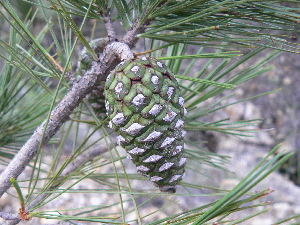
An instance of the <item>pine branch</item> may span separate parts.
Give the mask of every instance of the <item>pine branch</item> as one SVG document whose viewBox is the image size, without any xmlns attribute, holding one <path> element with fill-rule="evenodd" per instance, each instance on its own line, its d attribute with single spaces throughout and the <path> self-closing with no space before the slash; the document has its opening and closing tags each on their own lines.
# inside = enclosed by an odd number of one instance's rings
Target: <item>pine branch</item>
<svg viewBox="0 0 300 225">
<path fill-rule="evenodd" d="M 122 42 L 126 44 L 131 48 L 133 48 L 135 43 L 136 43 L 138 39 L 137 34 L 140 34 L 144 32 L 147 27 L 148 24 L 149 26 L 150 20 L 145 20 L 144 24 L 142 26 L 138 26 L 138 21 L 136 21 L 133 25 L 127 32 L 122 41 Z"/>
<path fill-rule="evenodd" d="M 6 220 L 14 220 L 19 219 L 19 215 L 18 214 L 14 214 L 10 213 L 0 212 L 0 217 Z"/>
<path fill-rule="evenodd" d="M 72 173 L 77 169 L 90 161 L 91 161 L 96 157 L 105 152 L 108 150 L 106 147 L 99 147 L 101 148 L 96 148 L 88 152 L 83 154 L 76 158 L 76 160 L 65 169 L 61 176 L 66 176 Z M 50 193 L 43 193 L 35 199 L 28 205 L 26 210 L 30 211 L 35 206 L 44 199 L 51 195 Z M 63 179 L 62 179 L 60 180 L 59 180 L 53 185 L 49 187 L 49 188 L 45 191 L 48 192 L 55 189 L 56 188 L 63 182 Z"/>
<path fill-rule="evenodd" d="M 121 61 L 131 59 L 134 57 L 130 49 L 134 46 L 138 39 L 136 36 L 145 30 L 150 21 L 145 21 L 140 27 L 136 22 L 125 35 L 123 42 L 113 42 L 108 45 L 100 56 L 98 61 L 92 63 L 91 69 L 87 71 L 84 75 L 78 82 L 74 82 L 71 89 L 52 111 L 49 119 L 44 121 L 35 131 L 29 139 L 23 146 L 18 153 L 12 160 L 0 176 L 0 198 L 7 190 L 11 186 L 10 177 L 16 178 L 23 172 L 25 168 L 36 155 L 41 146 L 48 143 L 48 142 L 56 133 L 60 128 L 64 122 L 66 122 L 73 111 L 80 103 L 101 81 L 105 80 L 109 72 Z M 112 20 L 108 12 L 104 16 L 105 24 L 110 41 L 115 41 L 116 37 L 115 32 L 112 26 Z M 77 168 L 78 164 L 85 162 L 90 155 L 89 154 L 76 161 L 75 165 L 71 166 L 63 174 L 69 174 Z M 29 209 L 35 206 L 42 199 L 47 198 L 41 194 L 40 198 L 30 204 Z M 14 221 L 7 222 L 10 224 L 17 224 L 21 220 L 14 217 Z M 11 218 L 8 214 L 1 214 L 0 217 Z M 98 150 L 90 154 L 99 154 L 101 153 Z"/>
<path fill-rule="evenodd" d="M 105 25 L 107 32 L 108 37 L 110 41 L 116 41 L 117 37 L 116 39 L 116 34 L 114 28 L 112 24 L 113 22 L 109 12 L 109 9 L 106 9 L 106 12 L 105 12 L 101 14 L 104 19 Z"/>
<path fill-rule="evenodd" d="M 26 211 L 29 211 L 43 200 L 50 196 L 52 194 L 48 192 L 50 192 L 59 187 L 64 180 L 63 177 L 68 175 L 72 173 L 78 168 L 91 161 L 96 157 L 103 153 L 107 151 L 107 147 L 100 147 L 92 150 L 86 153 L 84 153 L 78 157 L 76 159 L 73 163 L 67 166 L 67 167 L 62 174 L 62 179 L 58 180 L 45 191 L 48 193 L 43 193 L 40 195 L 35 199 L 26 207 Z M 9 225 L 13 225 L 18 224 L 21 220 L 18 214 L 4 213 L 0 213 L 0 217 L 4 218 L 2 219 L 11 220 L 7 222 Z"/>
<path fill-rule="evenodd" d="M 237 21 L 244 19 L 251 21 L 260 22 L 257 18 L 263 18 L 264 25 L 276 18 L 285 18 L 283 22 L 296 20 L 283 17 L 282 12 L 278 15 L 269 10 L 265 13 L 256 15 L 258 10 L 268 8 L 264 5 L 257 4 L 257 9 L 245 8 L 247 11 L 254 12 L 255 18 L 252 13 L 245 15 L 237 12 L 243 12 L 243 6 L 248 6 L 248 1 L 238 0 L 240 1 L 228 0 L 215 4 L 215 1 L 205 0 L 180 1 L 178 2 L 159 0 L 144 4 L 140 1 L 122 1 L 122 5 L 119 1 L 99 1 L 99 7 L 95 7 L 94 1 L 80 0 L 78 3 L 74 2 L 80 9 L 87 12 L 83 18 L 87 19 L 89 15 L 102 16 L 101 20 L 104 21 L 110 43 L 104 50 L 97 61 L 92 63 L 91 67 L 77 83 L 69 70 L 66 74 L 73 84 L 72 88 L 53 110 L 49 118 L 41 124 L 0 176 L 0 198 L 11 185 L 9 179 L 12 177 L 17 178 L 36 155 L 41 147 L 49 141 L 56 133 L 83 99 L 101 83 L 120 60 L 132 59 L 134 57 L 130 50 L 135 44 L 139 37 L 147 37 L 156 40 L 163 40 L 172 43 L 180 43 L 195 44 L 223 49 L 223 47 L 232 47 L 234 43 L 242 46 L 253 47 L 248 43 L 253 43 L 257 36 L 276 40 L 280 43 L 281 39 L 262 33 L 250 32 L 245 30 L 260 27 L 256 25 L 245 25 L 231 21 L 235 16 Z M 184 218 L 183 213 L 173 218 L 186 224 L 197 220 L 196 225 L 200 221 L 207 222 L 212 219 L 229 214 L 233 211 L 242 210 L 241 204 L 257 198 L 253 196 L 245 200 L 237 200 L 275 169 L 285 160 L 281 161 L 267 171 L 267 165 L 256 173 L 252 172 L 239 185 L 219 201 L 210 209 L 200 213 L 194 209 L 189 212 L 197 212 L 192 216 L 188 215 Z M 53 179 L 38 196 L 26 208 L 33 211 L 39 207 L 46 204 L 55 198 L 45 201 L 50 196 L 49 192 L 54 192 L 69 178 L 80 170 L 91 158 L 100 155 L 103 149 L 95 149 L 90 152 L 84 153 L 74 160 L 73 164 L 65 164 L 64 171 L 60 170 Z M 218 74 L 230 61 L 225 61 L 220 66 L 208 75 L 209 80 L 197 78 L 190 79 L 193 83 L 186 89 L 191 91 L 188 98 L 192 99 L 193 95 L 206 90 L 205 94 L 190 105 L 191 112 L 202 101 L 219 93 L 229 85 L 219 87 L 217 80 L 227 73 Z M 128 30 L 121 42 L 117 42 L 110 11 L 113 12 L 114 6 L 106 7 L 107 2 L 115 3 L 118 13 L 117 18 L 121 18 L 124 27 Z M 54 7 L 66 21 L 70 20 L 69 26 L 75 30 L 76 37 L 81 37 L 81 28 L 79 31 L 64 4 L 73 1 L 65 0 L 58 0 L 60 8 Z M 125 224 L 125 212 L 123 205 L 122 194 L 128 194 L 132 196 L 139 224 L 141 224 L 141 218 L 138 211 L 140 206 L 136 205 L 129 182 L 129 192 L 121 192 L 118 171 L 116 175 L 122 213 L 122 220 Z M 265 71 L 259 70 L 239 75 L 231 80 L 228 80 L 228 84 L 238 83 L 255 76 Z M 176 56 L 171 53 L 173 61 L 168 65 L 173 65 L 175 71 L 179 71 L 179 66 L 183 58 L 192 58 L 196 56 Z M 0 218 L 12 218 L 6 224 L 18 224 L 21 220 L 18 215 L 0 212 Z M 194 119 L 205 112 L 212 112 L 217 109 L 208 108 L 194 114 Z M 214 43 L 222 40 L 230 43 L 225 46 L 219 46 Z M 265 42 L 255 45 L 281 49 L 276 46 L 269 46 Z M 145 33 L 146 26 L 150 24 L 150 17 L 153 23 Z M 218 86 L 210 91 L 205 89 L 213 85 Z M 241 38 L 230 37 L 232 33 L 243 37 Z M 222 121 L 208 124 L 220 126 Z M 197 130 L 204 125 L 200 123 L 195 126 Z M 155 9 L 165 3 L 166 7 L 156 10 Z M 165 223 L 170 223 L 170 218 L 164 218 Z M 41 214 L 38 216 L 47 218 L 48 214 Z M 272 13 L 269 19 L 263 16 Z M 57 219 L 65 219 L 68 217 L 57 217 Z M 83 35 L 84 44 L 88 45 Z M 181 79 L 189 80 L 182 75 Z M 225 57 L 218 52 L 218 56 Z M 273 30 L 282 30 L 277 27 Z M 300 48 L 292 46 L 295 50 Z M 127 182 L 129 176 L 125 175 Z M 200 85 L 195 85 L 196 80 Z M 79 214 L 71 218 L 76 218 Z M 213 106 L 218 105 L 214 102 Z M 273 163 L 277 162 L 274 158 Z M 189 117 L 191 122 L 193 118 Z M 203 74 L 199 73 L 199 77 Z"/>
<path fill-rule="evenodd" d="M 40 224 L 41 225 L 71 225 L 75 223 L 72 223 L 63 221 L 59 221 L 61 222 L 50 224 Z M 13 222 L 15 221 L 6 221 L 5 224 L 2 225 L 14 225 L 17 224 Z M 35 225 L 39 225 L 39 224 L 35 224 Z"/>
<path fill-rule="evenodd" d="M 66 122 L 73 111 L 79 104 L 87 94 L 91 92 L 101 81 L 105 79 L 108 74 L 120 60 L 118 58 L 124 60 L 133 58 L 133 55 L 126 44 L 118 42 L 113 42 L 107 46 L 103 53 L 99 58 L 99 61 L 93 63 L 92 68 L 88 71 L 85 74 L 77 83 L 74 83 L 72 88 L 69 92 L 58 104 L 51 114 L 50 118 L 42 123 L 35 131 L 29 140 L 24 145 L 3 172 L 0 176 L 0 198 L 4 193 L 11 185 L 10 180 L 11 177 L 17 178 L 22 173 L 25 168 L 36 155 L 41 144 L 46 144 L 57 132 L 64 122 Z M 130 45 L 134 45 L 134 42 L 129 42 Z M 131 40 L 135 41 L 137 39 L 133 38 Z"/>
</svg>

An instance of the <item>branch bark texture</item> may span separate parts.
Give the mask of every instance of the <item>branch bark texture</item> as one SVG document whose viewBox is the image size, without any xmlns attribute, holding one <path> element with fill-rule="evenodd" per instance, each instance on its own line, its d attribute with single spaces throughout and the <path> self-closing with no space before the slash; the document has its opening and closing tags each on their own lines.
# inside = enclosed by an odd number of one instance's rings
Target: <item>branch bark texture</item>
<svg viewBox="0 0 300 225">
<path fill-rule="evenodd" d="M 0 217 L 6 220 L 15 220 L 19 218 L 19 215 L 18 214 L 14 214 L 10 213 L 0 212 Z"/>
</svg>

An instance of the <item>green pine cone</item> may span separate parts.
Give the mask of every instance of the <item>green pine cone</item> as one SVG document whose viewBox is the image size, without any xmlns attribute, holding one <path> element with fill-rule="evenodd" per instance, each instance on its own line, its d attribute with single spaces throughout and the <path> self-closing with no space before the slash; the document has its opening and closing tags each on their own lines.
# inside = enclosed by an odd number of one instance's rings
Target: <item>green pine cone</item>
<svg viewBox="0 0 300 225">
<path fill-rule="evenodd" d="M 176 187 L 182 179 L 186 159 L 183 155 L 184 146 L 183 139 L 186 132 L 183 129 L 184 123 L 183 118 L 186 112 L 183 106 L 184 100 L 180 95 L 179 87 L 173 73 L 162 63 L 152 58 L 143 57 L 142 59 L 137 59 L 121 62 L 110 74 L 107 78 L 104 92 L 106 100 L 106 106 L 107 114 L 110 120 L 109 127 L 113 129 L 119 134 L 118 139 L 121 146 L 125 148 L 129 157 L 137 167 L 138 172 L 147 177 L 164 192 L 175 193 Z"/>
</svg>

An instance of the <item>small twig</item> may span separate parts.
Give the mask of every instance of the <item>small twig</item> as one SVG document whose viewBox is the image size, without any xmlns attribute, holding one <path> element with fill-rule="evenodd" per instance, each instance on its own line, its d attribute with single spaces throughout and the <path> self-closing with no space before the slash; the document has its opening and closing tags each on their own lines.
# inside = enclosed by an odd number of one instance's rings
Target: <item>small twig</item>
<svg viewBox="0 0 300 225">
<path fill-rule="evenodd" d="M 105 146 L 105 148 L 99 148 L 101 147 L 97 148 L 96 148 L 88 152 L 83 154 L 76 158 L 76 159 L 72 164 L 68 165 L 64 171 L 61 175 L 62 176 L 66 176 L 75 171 L 77 168 L 82 166 L 90 161 L 91 161 L 96 157 L 105 152 L 108 150 Z M 51 195 L 51 193 L 43 193 L 31 202 L 26 208 L 26 210 L 30 211 L 31 207 L 32 208 L 44 199 Z M 50 186 L 46 191 L 47 192 L 51 191 L 55 189 L 60 185 L 62 181 L 60 183 L 59 179 L 56 183 L 55 181 L 55 185 Z"/>
<path fill-rule="evenodd" d="M 73 172 L 79 167 L 88 162 L 93 160 L 96 157 L 109 150 L 105 147 L 97 147 L 99 148 L 95 148 L 88 152 L 83 154 L 76 158 L 76 160 L 66 168 L 62 174 L 62 176 L 65 176 Z"/>
<path fill-rule="evenodd" d="M 108 8 L 106 12 L 101 14 L 104 19 L 105 25 L 107 31 L 108 37 L 110 42 L 116 41 L 117 40 L 115 31 L 112 22 L 113 24 L 109 10 Z"/>
<path fill-rule="evenodd" d="M 19 215 L 17 214 L 8 213 L 2 212 L 0 210 L 0 217 L 6 220 L 14 220 L 19 219 Z"/>
<path fill-rule="evenodd" d="M 62 221 L 59 222 L 54 224 L 41 224 L 44 225 L 72 225 L 75 223 L 73 223 Z M 80 225 L 82 224 L 77 222 L 76 224 L 79 225 Z"/>
<path fill-rule="evenodd" d="M 147 26 L 150 22 L 150 20 L 145 20 L 144 24 L 140 27 L 138 27 L 138 21 L 135 22 L 132 27 L 128 30 L 126 34 L 122 40 L 122 42 L 126 44 L 131 48 L 133 48 L 138 39 L 137 35 L 143 33 L 147 27 Z"/>
<path fill-rule="evenodd" d="M 131 48 L 133 48 L 136 43 L 138 40 L 138 39 L 137 35 L 143 33 L 145 33 L 144 32 L 149 24 L 150 24 L 151 20 L 152 19 L 146 19 L 144 20 L 142 25 L 139 26 L 139 19 L 137 19 L 133 24 L 131 28 L 127 31 L 126 35 L 123 37 L 122 42 L 126 44 Z M 166 0 L 162 0 L 157 6 L 157 8 L 162 7 L 165 3 L 169 2 Z"/>
<path fill-rule="evenodd" d="M 68 165 L 64 171 L 61 175 L 66 176 L 75 171 L 77 168 L 82 166 L 90 161 L 91 161 L 96 157 L 105 152 L 109 149 L 105 148 L 98 147 L 88 152 L 84 153 L 78 157 L 76 159 L 72 164 Z M 52 194 L 50 193 L 44 193 L 40 195 L 29 204 L 26 208 L 26 212 L 30 211 L 30 209 L 37 205 L 40 202 L 44 199 L 45 199 Z M 16 216 L 13 214 L 10 214 L 15 216 L 13 217 L 8 217 L 12 219 L 9 220 L 15 220 L 9 222 L 9 225 L 18 224 L 21 220 L 19 216 Z M 55 183 L 55 185 L 50 186 L 46 191 L 46 192 L 50 192 L 58 187 L 63 181 L 63 179 L 61 179 L 61 183 L 58 179 Z M 8 213 L 4 214 L 5 218 L 1 216 L 1 212 L 0 211 L 0 215 L 3 219 L 7 219 L 7 214 Z"/>
<path fill-rule="evenodd" d="M 52 224 L 36 224 L 35 222 L 35 225 L 74 225 L 74 223 L 67 222 L 63 221 L 59 221 L 58 223 Z M 13 222 L 15 221 L 6 221 L 6 223 L 2 225 L 14 225 L 17 224 Z M 81 223 L 77 223 L 79 222 L 75 223 L 78 225 L 84 225 Z"/>
</svg>

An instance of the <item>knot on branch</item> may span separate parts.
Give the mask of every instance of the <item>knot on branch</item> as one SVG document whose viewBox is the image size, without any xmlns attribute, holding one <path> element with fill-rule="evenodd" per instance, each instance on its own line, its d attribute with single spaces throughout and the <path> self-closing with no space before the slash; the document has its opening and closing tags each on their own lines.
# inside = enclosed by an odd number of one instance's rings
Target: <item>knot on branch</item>
<svg viewBox="0 0 300 225">
<path fill-rule="evenodd" d="M 133 59 L 134 59 L 134 56 L 130 49 L 130 48 L 127 44 L 120 42 L 112 42 L 107 46 L 105 50 L 104 55 L 113 53 L 114 54 L 122 61 Z"/>
</svg>

